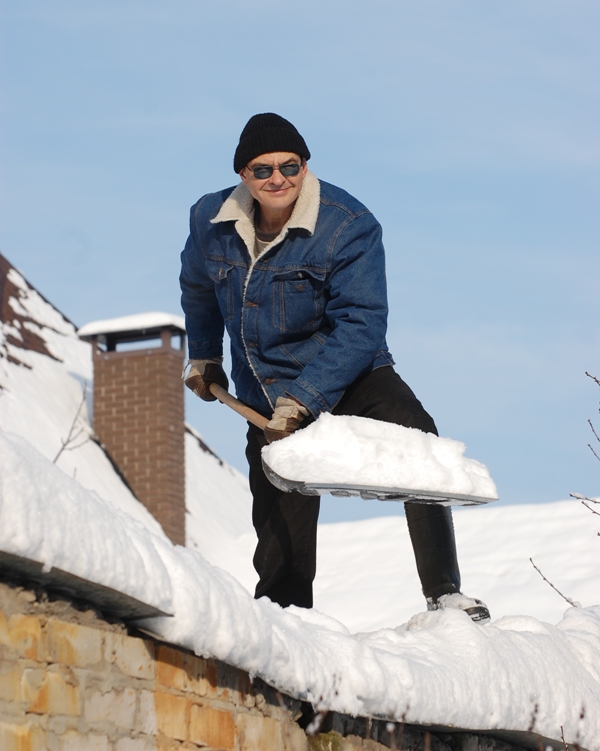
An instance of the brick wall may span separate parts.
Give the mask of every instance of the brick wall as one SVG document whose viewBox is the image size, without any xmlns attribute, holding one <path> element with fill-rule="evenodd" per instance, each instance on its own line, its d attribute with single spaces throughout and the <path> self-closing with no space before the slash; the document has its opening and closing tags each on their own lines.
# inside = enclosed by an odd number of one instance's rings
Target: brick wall
<svg viewBox="0 0 600 751">
<path fill-rule="evenodd" d="M 307 748 L 305 734 L 290 718 L 293 711 L 285 706 L 271 706 L 253 687 L 246 673 L 150 640 L 39 616 L 18 614 L 8 617 L 0 611 L 0 748 L 4 751 L 85 751 L 148 751 L 152 749 L 203 748 L 249 751 L 255 749 L 298 750 Z"/>
<path fill-rule="evenodd" d="M 161 348 L 105 352 L 94 349 L 94 431 L 136 496 L 161 524 L 165 532 L 174 543 L 185 544 L 184 402 L 181 375 L 184 352 L 170 347 L 170 333 Z"/>
<path fill-rule="evenodd" d="M 182 649 L 128 632 L 124 624 L 108 623 L 89 610 L 76 610 L 67 603 L 0 583 L 0 751 L 174 751 L 179 749 L 221 751 L 384 751 L 391 748 L 406 751 L 522 751 L 521 747 L 494 738 L 462 733 L 446 733 L 412 725 L 356 718 L 331 712 L 315 716 L 311 707 L 281 693 L 243 671 L 213 659 L 202 659 Z M 542 740 L 532 735 L 527 747 L 537 749 Z"/>
</svg>

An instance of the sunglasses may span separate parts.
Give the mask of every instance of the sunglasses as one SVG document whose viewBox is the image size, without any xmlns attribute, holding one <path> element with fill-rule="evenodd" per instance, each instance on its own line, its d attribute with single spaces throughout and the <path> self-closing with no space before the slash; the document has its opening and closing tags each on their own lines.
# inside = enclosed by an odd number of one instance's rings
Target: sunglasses
<svg viewBox="0 0 600 751">
<path fill-rule="evenodd" d="M 246 168 L 252 172 L 255 179 L 267 179 L 271 177 L 275 169 L 279 170 L 282 176 L 287 177 L 295 176 L 299 174 L 301 168 L 301 164 L 293 162 L 295 163 L 289 163 L 278 166 L 266 165 L 261 165 L 251 168 L 247 166 Z"/>
</svg>

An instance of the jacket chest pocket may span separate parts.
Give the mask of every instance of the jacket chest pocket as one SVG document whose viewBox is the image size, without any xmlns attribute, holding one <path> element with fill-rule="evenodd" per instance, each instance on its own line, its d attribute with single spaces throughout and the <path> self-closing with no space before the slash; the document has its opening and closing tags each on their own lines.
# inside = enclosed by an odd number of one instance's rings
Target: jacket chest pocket
<svg viewBox="0 0 600 751">
<path fill-rule="evenodd" d="M 272 321 L 274 326 L 280 330 L 289 332 L 300 331 L 313 332 L 319 329 L 325 309 L 325 296 L 324 292 L 326 272 L 302 268 L 275 273 L 273 277 L 272 288 Z"/>
<path fill-rule="evenodd" d="M 225 321 L 230 319 L 234 316 L 235 300 L 235 291 L 236 275 L 233 266 L 221 260 L 215 260 L 206 258 L 206 267 L 207 273 L 214 285 L 215 292 L 221 313 Z"/>
</svg>

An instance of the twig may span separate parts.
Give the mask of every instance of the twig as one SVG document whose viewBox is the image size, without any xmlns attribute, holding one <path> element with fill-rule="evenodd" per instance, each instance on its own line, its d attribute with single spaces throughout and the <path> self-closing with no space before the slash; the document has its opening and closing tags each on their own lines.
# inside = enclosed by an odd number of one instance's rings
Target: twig
<svg viewBox="0 0 600 751">
<path fill-rule="evenodd" d="M 588 447 L 596 458 L 600 461 L 600 457 L 596 452 L 590 443 L 589 445 L 588 443 Z"/>
<path fill-rule="evenodd" d="M 539 710 L 539 705 L 532 697 L 532 701 L 534 704 L 530 721 L 527 731 L 529 733 L 533 732 L 536 724 L 536 720 Z"/>
<path fill-rule="evenodd" d="M 74 417 L 67 437 L 65 440 L 61 440 L 61 446 L 53 461 L 55 465 L 63 451 L 70 450 L 81 447 L 90 439 L 89 434 L 81 444 L 74 445 L 75 442 L 84 431 L 85 430 L 81 427 L 76 431 L 76 424 L 86 400 L 87 384 L 85 384 L 82 390 L 82 398 Z"/>
<path fill-rule="evenodd" d="M 584 501 L 580 502 L 594 514 L 600 516 L 600 512 L 596 511 L 592 508 Z"/>
<path fill-rule="evenodd" d="M 572 600 L 563 594 L 545 577 L 541 571 L 535 564 L 530 557 L 530 561 L 535 569 L 546 582 L 566 601 L 573 607 L 581 607 L 580 604 Z"/>
<path fill-rule="evenodd" d="M 570 493 L 569 495 L 574 498 L 578 500 L 592 502 L 590 503 L 600 504 L 600 500 L 598 499 L 591 498 L 578 493 Z"/>
<path fill-rule="evenodd" d="M 589 418 L 588 423 L 596 440 L 600 443 L 600 437 L 596 431 L 592 422 Z M 600 379 L 586 371 L 585 375 L 589 377 L 600 387 Z M 588 446 L 596 458 L 600 461 L 600 457 L 598 453 L 594 449 L 590 443 Z"/>
<path fill-rule="evenodd" d="M 585 370 L 585 375 L 589 377 L 596 382 L 597 385 L 600 386 L 600 380 L 595 376 L 586 371 Z"/>
</svg>

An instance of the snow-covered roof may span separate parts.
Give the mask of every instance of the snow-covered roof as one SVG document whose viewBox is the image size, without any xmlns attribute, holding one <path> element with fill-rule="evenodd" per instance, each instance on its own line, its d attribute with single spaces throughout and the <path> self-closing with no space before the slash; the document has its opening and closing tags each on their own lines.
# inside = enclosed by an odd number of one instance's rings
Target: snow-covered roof
<svg viewBox="0 0 600 751">
<path fill-rule="evenodd" d="M 176 328 L 185 333 L 185 326 L 184 317 L 163 312 L 148 312 L 121 317 L 90 322 L 81 327 L 78 331 L 79 337 L 88 337 L 106 334 L 128 333 L 136 331 L 147 333 L 153 330 L 157 331 L 166 328 Z"/>
<path fill-rule="evenodd" d="M 257 601 L 229 572 L 212 565 L 199 551 L 171 544 L 110 502 L 89 491 L 45 457 L 21 436 L 0 432 L 0 550 L 51 566 L 117 591 L 174 615 L 148 619 L 142 625 L 165 641 L 226 662 L 258 676 L 286 694 L 314 703 L 319 709 L 425 725 L 482 730 L 526 731 L 535 720 L 535 732 L 554 740 L 565 739 L 591 751 L 599 751 L 600 723 L 600 606 L 569 608 L 555 626 L 528 615 L 504 615 L 485 627 L 474 623 L 464 612 L 453 610 L 426 612 L 423 607 L 404 624 L 355 635 L 343 623 L 317 609 L 283 608 L 263 597 Z M 501 518 L 515 532 L 511 507 L 477 510 L 489 518 L 481 527 L 499 533 Z M 370 562 L 381 556 L 382 539 L 369 539 L 369 524 L 362 534 L 361 548 Z M 548 547 L 555 552 L 569 541 L 564 524 L 555 525 L 561 543 Z M 541 522 L 551 509 L 519 508 Z M 573 513 L 558 504 L 553 521 L 566 520 Z M 337 587 L 343 586 L 346 569 L 336 569 Z M 506 556 L 507 546 L 495 552 L 499 568 Z M 372 602 L 375 610 L 384 593 L 380 588 Z M 346 544 L 344 534 L 337 534 L 338 548 Z M 387 588 L 394 588 L 395 573 L 387 578 Z M 513 581 L 512 589 L 519 591 L 523 580 Z M 372 520 L 390 527 L 390 519 Z M 352 592 L 353 608 L 361 607 Z M 543 522 L 536 529 L 542 536 Z M 398 534 L 392 544 L 398 549 Z"/>
<path fill-rule="evenodd" d="M 251 596 L 257 578 L 251 563 L 256 540 L 251 523 L 251 500 L 245 479 L 208 451 L 194 431 L 186 432 L 186 473 L 187 547 L 172 546 L 148 510 L 132 496 L 91 434 L 87 405 L 81 403 L 92 376 L 90 345 L 77 338 L 73 327 L 11 268 L 0 337 L 0 551 L 57 568 L 175 614 L 146 623 L 164 640 L 241 667 L 287 693 L 313 702 L 319 707 L 356 715 L 396 718 L 415 723 L 480 729 L 527 730 L 535 720 L 535 732 L 585 747 L 600 751 L 600 610 L 597 592 L 597 527 L 590 523 L 589 511 L 576 501 L 460 510 L 454 516 L 466 592 L 484 598 L 495 620 L 482 627 L 458 611 L 425 612 L 405 518 L 399 516 L 320 526 L 314 609 L 285 608 Z M 179 317 L 156 313 L 88 324 L 82 331 L 117 333 L 141 327 L 172 325 Z M 566 593 L 589 607 L 568 607 L 534 570 L 530 558 Z M 78 441 L 57 455 L 74 425 Z M 29 344 L 33 333 L 39 346 Z"/>
</svg>

